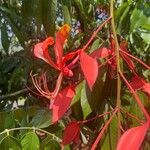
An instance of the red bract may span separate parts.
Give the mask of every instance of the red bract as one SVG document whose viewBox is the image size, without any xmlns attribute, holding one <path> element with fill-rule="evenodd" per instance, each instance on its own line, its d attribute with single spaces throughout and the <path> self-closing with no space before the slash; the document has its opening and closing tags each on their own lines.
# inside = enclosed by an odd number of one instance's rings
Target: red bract
<svg viewBox="0 0 150 150">
<path fill-rule="evenodd" d="M 119 141 L 117 146 L 117 150 L 139 150 L 141 145 L 143 141 L 147 131 L 149 127 L 149 122 L 146 123 L 141 126 L 135 127 L 128 130 L 122 135 Z"/>
<path fill-rule="evenodd" d="M 65 88 L 61 91 L 60 91 L 54 100 L 54 102 L 52 108 L 53 115 L 52 122 L 54 123 L 56 122 L 62 117 L 69 107 L 71 103 L 73 97 L 75 93 L 73 87 L 68 86 L 68 87 Z"/>
<path fill-rule="evenodd" d="M 81 67 L 84 75 L 91 90 L 97 78 L 98 74 L 98 64 L 96 60 L 97 59 L 94 59 L 86 54 L 84 51 L 81 51 L 80 58 Z"/>
<path fill-rule="evenodd" d="M 70 144 L 72 142 L 77 142 L 79 140 L 80 128 L 79 123 L 75 122 L 70 122 L 65 129 L 63 137 L 63 145 Z"/>
</svg>

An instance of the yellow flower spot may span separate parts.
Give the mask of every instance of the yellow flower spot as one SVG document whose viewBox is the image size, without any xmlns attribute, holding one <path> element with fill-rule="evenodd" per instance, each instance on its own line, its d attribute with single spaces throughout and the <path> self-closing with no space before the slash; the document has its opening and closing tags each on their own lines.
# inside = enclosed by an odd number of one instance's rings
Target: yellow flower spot
<svg viewBox="0 0 150 150">
<path fill-rule="evenodd" d="M 66 40 L 68 36 L 71 29 L 69 25 L 68 24 L 64 24 L 60 29 L 59 31 L 65 38 Z"/>
</svg>

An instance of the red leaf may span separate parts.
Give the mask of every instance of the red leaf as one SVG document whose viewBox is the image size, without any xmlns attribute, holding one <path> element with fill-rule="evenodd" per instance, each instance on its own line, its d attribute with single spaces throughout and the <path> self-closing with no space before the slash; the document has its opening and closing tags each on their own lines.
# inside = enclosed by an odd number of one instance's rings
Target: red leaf
<svg viewBox="0 0 150 150">
<path fill-rule="evenodd" d="M 143 79 L 142 81 L 141 78 L 137 76 L 134 76 L 131 80 L 130 84 L 131 86 L 135 91 L 142 88 L 144 85 Z"/>
<path fill-rule="evenodd" d="M 62 117 L 69 107 L 72 99 L 74 95 L 74 91 L 73 88 L 68 86 L 69 87 L 64 88 L 63 90 L 59 92 L 54 101 L 52 108 L 53 115 L 52 122 L 54 123 L 56 122 Z"/>
<path fill-rule="evenodd" d="M 130 84 L 135 91 L 141 89 L 144 91 L 150 96 L 150 83 L 148 83 L 143 79 L 139 77 L 136 75 L 137 76 L 133 77 L 130 83 Z"/>
<path fill-rule="evenodd" d="M 141 126 L 135 127 L 128 130 L 122 135 L 119 141 L 117 146 L 117 150 L 139 150 L 142 143 L 146 134 L 147 130 L 149 126 L 149 122 L 146 123 Z"/>
<path fill-rule="evenodd" d="M 43 60 L 52 66 L 52 67 L 57 68 L 57 67 L 50 57 L 49 55 L 48 48 L 49 45 L 53 45 L 54 43 L 54 41 L 52 37 L 47 38 L 45 41 L 39 43 L 34 46 L 34 55 L 38 58 L 39 58 Z"/>
<path fill-rule="evenodd" d="M 98 64 L 96 60 L 96 59 L 93 58 L 87 55 L 85 52 L 81 51 L 80 59 L 81 67 L 81 68 L 86 79 L 91 90 L 97 78 L 98 74 Z"/>
<path fill-rule="evenodd" d="M 112 54 L 112 51 L 111 50 L 104 47 L 102 48 L 97 49 L 89 55 L 92 57 L 95 58 L 104 58 Z"/>
<path fill-rule="evenodd" d="M 147 92 L 147 93 L 150 97 L 150 83 L 145 83 L 142 89 L 146 92 Z"/>
<path fill-rule="evenodd" d="M 76 122 L 70 122 L 65 129 L 63 137 L 63 143 L 62 141 L 63 145 L 69 144 L 73 141 L 75 142 L 80 139 L 79 138 L 80 129 L 79 124 Z"/>
</svg>

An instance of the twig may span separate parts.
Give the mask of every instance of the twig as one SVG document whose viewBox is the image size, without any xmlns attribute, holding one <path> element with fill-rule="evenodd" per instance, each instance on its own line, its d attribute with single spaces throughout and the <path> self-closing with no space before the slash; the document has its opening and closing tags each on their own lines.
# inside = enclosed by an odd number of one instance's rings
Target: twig
<svg viewBox="0 0 150 150">
<path fill-rule="evenodd" d="M 149 66 L 139 59 L 128 53 L 122 50 L 119 51 L 130 57 L 142 64 L 143 66 L 150 70 L 150 66 Z"/>
<path fill-rule="evenodd" d="M 28 87 L 23 89 L 9 94 L 3 95 L 0 96 L 0 100 L 6 99 L 12 97 L 14 97 L 21 94 L 31 91 L 37 88 L 33 87 L 30 88 Z M 54 77 L 54 78 L 48 81 L 48 83 L 54 82 L 57 78 L 58 77 Z"/>
<path fill-rule="evenodd" d="M 91 148 L 91 150 L 95 150 L 99 142 L 102 137 L 102 136 L 110 123 L 115 115 L 118 111 L 120 109 L 116 108 L 109 120 L 108 120 L 98 135 L 98 136 L 94 142 Z"/>
<path fill-rule="evenodd" d="M 28 88 L 24 88 L 24 89 L 17 91 L 16 92 L 5 95 L 0 96 L 0 100 L 5 99 L 19 95 L 23 93 L 25 93 L 29 91 L 29 89 Z M 35 89 L 34 87 L 33 89 Z"/>
<path fill-rule="evenodd" d="M 87 43 L 82 49 L 82 51 L 86 51 L 85 50 L 91 43 L 98 33 L 106 23 L 108 23 L 112 17 L 111 16 L 105 20 L 97 29 L 93 34 Z"/>
<path fill-rule="evenodd" d="M 0 132 L 0 135 L 11 132 L 11 131 L 22 130 L 30 130 L 42 132 L 48 134 L 48 135 L 54 137 L 52 138 L 58 141 L 58 142 L 62 142 L 62 139 L 61 139 L 55 135 L 49 132 L 42 129 L 41 129 L 34 127 L 17 127 L 19 128 L 6 129 L 2 132 Z"/>
</svg>

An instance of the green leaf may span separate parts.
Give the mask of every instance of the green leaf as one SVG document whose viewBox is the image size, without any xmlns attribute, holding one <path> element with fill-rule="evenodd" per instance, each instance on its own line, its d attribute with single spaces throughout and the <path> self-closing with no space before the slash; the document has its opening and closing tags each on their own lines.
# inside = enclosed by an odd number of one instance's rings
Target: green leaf
<svg viewBox="0 0 150 150">
<path fill-rule="evenodd" d="M 37 137 L 36 133 L 32 132 L 29 132 L 25 134 L 21 141 L 22 149 L 23 150 L 39 150 L 39 146 L 40 146 L 38 135 Z"/>
<path fill-rule="evenodd" d="M 137 28 L 139 27 L 143 27 L 149 25 L 150 25 L 150 11 L 149 7 L 143 4 L 139 4 L 133 11 L 130 18 L 131 23 L 130 30 L 131 31 L 132 31 Z"/>
<path fill-rule="evenodd" d="M 80 100 L 82 88 L 83 88 L 83 82 L 82 82 L 76 87 L 75 91 L 75 95 L 72 101 L 71 106 L 76 103 L 76 102 Z"/>
<path fill-rule="evenodd" d="M 2 60 L 1 59 L 0 65 L 0 69 L 4 74 L 9 72 L 10 71 L 15 68 L 18 63 L 18 59 L 14 57 L 8 57 L 6 58 Z"/>
<path fill-rule="evenodd" d="M 93 43 L 90 49 L 90 53 L 91 53 L 95 50 L 101 46 L 101 40 L 100 39 L 96 39 Z"/>
<path fill-rule="evenodd" d="M 11 136 L 7 136 L 3 138 L 0 143 L 0 149 L 5 150 L 22 150 L 21 147 L 21 146 L 17 139 Z"/>
<path fill-rule="evenodd" d="M 42 1 L 43 5 L 42 7 L 43 11 L 43 22 L 44 28 L 47 34 L 47 35 L 51 35 L 53 36 L 55 32 L 55 28 L 56 14 L 57 4 L 57 0 L 44 0 Z"/>
<path fill-rule="evenodd" d="M 139 28 L 134 32 L 137 32 L 144 41 L 148 44 L 150 44 L 150 30 L 147 30 Z"/>
<path fill-rule="evenodd" d="M 127 6 L 119 18 L 119 20 L 117 30 L 120 35 L 124 32 L 127 33 L 129 29 L 129 25 L 130 23 L 128 17 L 129 19 L 129 13 L 132 5 L 127 5 Z"/>
<path fill-rule="evenodd" d="M 118 125 L 117 117 L 115 116 L 109 125 L 109 126 L 102 139 L 100 145 L 101 143 L 101 150 L 116 150 L 116 146 L 118 138 L 118 133 L 117 135 L 118 131 L 118 128 L 117 123 Z"/>
<path fill-rule="evenodd" d="M 51 123 L 50 119 L 51 121 L 50 117 L 51 119 L 51 116 L 50 111 L 47 109 L 48 110 L 44 109 L 46 110 L 41 110 L 37 111 L 36 115 L 32 118 L 31 122 L 30 122 L 32 126 L 34 126 L 38 128 L 44 128 L 48 127 Z"/>
<path fill-rule="evenodd" d="M 4 49 L 7 55 L 9 52 L 9 50 L 8 52 L 10 43 L 9 37 L 7 31 L 7 29 L 6 24 L 2 24 L 1 31 L 1 42 Z"/>
<path fill-rule="evenodd" d="M 50 141 L 45 145 L 44 150 L 61 150 L 61 148 L 58 142 L 54 140 L 50 139 L 52 140 L 48 140 Z"/>
<path fill-rule="evenodd" d="M 91 107 L 90 107 L 86 93 L 86 84 L 84 81 L 83 86 L 81 93 L 81 108 L 82 106 L 83 115 L 84 119 L 92 112 Z"/>
<path fill-rule="evenodd" d="M 14 128 L 15 126 L 15 119 L 13 113 L 9 112 L 11 113 L 7 113 L 5 117 L 4 124 L 4 128 L 7 129 Z"/>
<path fill-rule="evenodd" d="M 63 5 L 62 7 L 63 11 L 64 21 L 64 23 L 69 24 L 71 27 L 71 20 L 70 13 L 67 6 Z"/>
<path fill-rule="evenodd" d="M 70 14 L 69 7 L 71 8 L 71 4 L 70 0 L 62 0 L 62 7 L 64 19 L 64 23 L 69 24 L 71 27 L 71 18 Z"/>
</svg>

